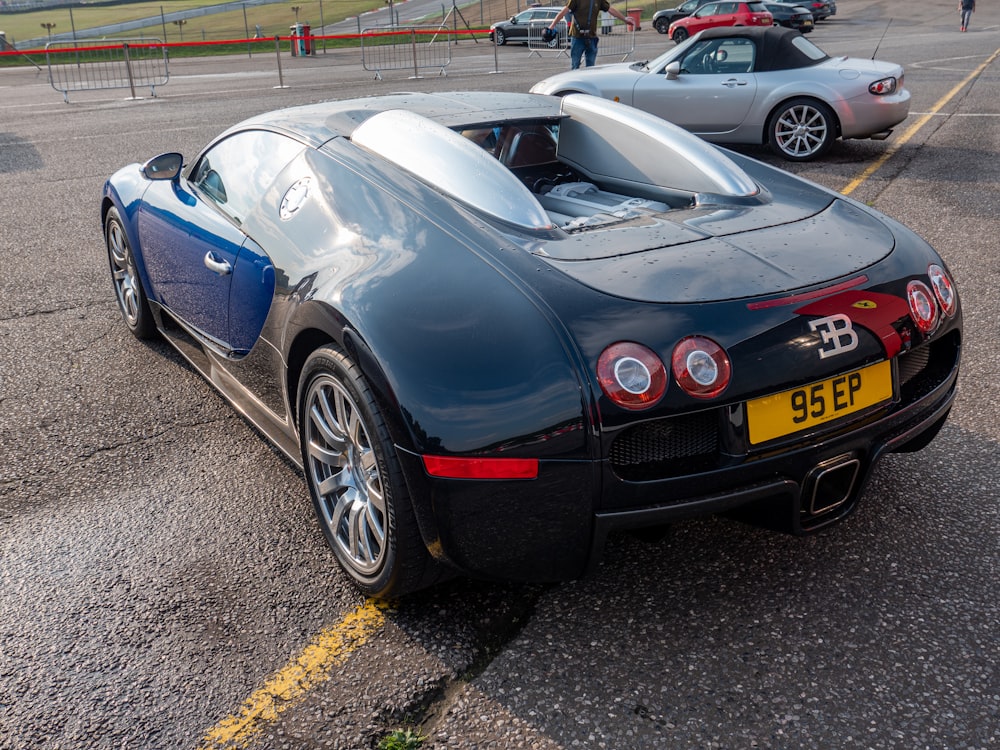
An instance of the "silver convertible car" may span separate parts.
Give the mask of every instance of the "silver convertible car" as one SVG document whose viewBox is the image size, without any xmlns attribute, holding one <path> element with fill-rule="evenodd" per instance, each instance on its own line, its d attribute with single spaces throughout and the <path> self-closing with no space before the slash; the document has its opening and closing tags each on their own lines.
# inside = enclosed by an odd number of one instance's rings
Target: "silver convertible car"
<svg viewBox="0 0 1000 750">
<path fill-rule="evenodd" d="M 791 161 L 807 161 L 824 155 L 837 139 L 885 139 L 909 113 L 910 94 L 903 86 L 903 68 L 897 64 L 849 57 L 832 58 L 796 31 L 781 27 L 726 27 L 705 30 L 650 62 L 623 63 L 566 72 L 542 80 L 531 89 L 534 93 L 551 94 L 586 93 L 628 104 L 668 120 L 714 143 L 768 144 L 775 153 Z"/>
</svg>

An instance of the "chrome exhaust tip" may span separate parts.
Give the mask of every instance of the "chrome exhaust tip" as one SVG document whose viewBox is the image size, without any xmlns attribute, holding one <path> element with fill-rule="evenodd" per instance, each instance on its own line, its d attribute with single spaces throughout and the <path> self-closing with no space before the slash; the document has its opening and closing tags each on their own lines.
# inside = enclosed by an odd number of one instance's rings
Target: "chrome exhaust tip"
<svg viewBox="0 0 1000 750">
<path fill-rule="evenodd" d="M 856 495 L 856 485 L 860 473 L 861 463 L 857 457 L 847 454 L 824 461 L 813 469 L 807 477 L 805 485 L 806 489 L 803 506 L 803 514 L 809 517 L 824 515 L 845 504 Z"/>
</svg>

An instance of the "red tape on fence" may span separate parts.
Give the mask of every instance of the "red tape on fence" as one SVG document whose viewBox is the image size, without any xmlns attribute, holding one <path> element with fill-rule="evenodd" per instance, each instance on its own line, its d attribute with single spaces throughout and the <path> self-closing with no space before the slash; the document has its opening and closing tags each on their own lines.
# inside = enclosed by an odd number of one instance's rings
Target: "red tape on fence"
<svg viewBox="0 0 1000 750">
<path fill-rule="evenodd" d="M 433 36 L 448 35 L 473 37 L 477 34 L 488 35 L 490 29 L 469 29 L 428 28 L 385 31 L 366 31 L 361 33 L 326 35 L 293 35 L 276 38 L 280 41 L 286 41 L 294 44 L 302 39 L 314 40 L 347 40 L 368 39 L 372 37 L 383 37 L 425 35 Z M 275 37 L 263 38 L 254 38 L 173 42 L 127 42 L 129 49 L 151 49 L 218 46 L 254 43 L 274 44 Z M 14 49 L 0 51 L 0 57 L 32 54 L 45 55 L 112 50 L 121 48 L 123 43 L 114 44 L 103 42 L 99 44 L 77 45 L 56 48 Z"/>
</svg>

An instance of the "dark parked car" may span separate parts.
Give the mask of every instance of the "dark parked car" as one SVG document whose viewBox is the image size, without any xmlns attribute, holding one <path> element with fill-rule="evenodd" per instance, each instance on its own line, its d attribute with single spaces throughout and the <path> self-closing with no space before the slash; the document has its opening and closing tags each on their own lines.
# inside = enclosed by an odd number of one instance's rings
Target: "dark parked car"
<svg viewBox="0 0 1000 750">
<path fill-rule="evenodd" d="M 763 2 L 764 6 L 772 15 L 775 24 L 800 31 L 802 33 L 808 33 L 812 31 L 814 26 L 814 20 L 812 14 L 804 7 L 798 4 Z"/>
<path fill-rule="evenodd" d="M 823 21 L 836 13 L 836 9 L 835 0 L 805 0 L 801 5 L 809 10 L 812 14 L 815 21 Z"/>
<path fill-rule="evenodd" d="M 667 34 L 670 24 L 674 21 L 689 16 L 703 4 L 708 0 L 687 0 L 679 6 L 673 8 L 660 10 L 655 13 L 652 20 L 652 24 L 655 30 L 661 34 Z"/>
<path fill-rule="evenodd" d="M 867 206 L 748 158 L 723 152 L 653 115 L 596 97 L 452 92 L 390 95 L 292 108 L 254 117 L 222 133 L 188 163 L 173 152 L 119 170 L 106 183 L 100 204 L 110 275 L 124 322 L 137 337 L 162 336 L 304 472 L 320 526 L 347 575 L 368 595 L 391 596 L 427 586 L 446 571 L 525 580 L 559 580 L 580 576 L 596 561 L 611 530 L 655 526 L 698 514 L 728 512 L 798 534 L 822 530 L 852 512 L 877 461 L 888 452 L 919 450 L 941 429 L 954 398 L 962 340 L 960 301 L 942 259 L 918 236 Z"/>
<path fill-rule="evenodd" d="M 551 22 L 563 7 L 533 7 L 514 15 L 508 20 L 495 23 L 490 26 L 489 38 L 498 45 L 504 45 L 509 42 L 527 44 L 529 40 L 529 33 L 541 40 L 541 33 Z"/>
</svg>

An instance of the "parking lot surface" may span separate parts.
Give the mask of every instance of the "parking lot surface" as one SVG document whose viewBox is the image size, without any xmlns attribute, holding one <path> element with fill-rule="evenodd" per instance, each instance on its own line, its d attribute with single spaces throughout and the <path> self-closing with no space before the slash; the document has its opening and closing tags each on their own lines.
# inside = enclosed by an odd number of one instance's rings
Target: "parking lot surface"
<svg viewBox="0 0 1000 750">
<path fill-rule="evenodd" d="M 595 576 L 551 587 L 458 580 L 381 608 L 363 600 L 340 574 L 317 526 L 302 477 L 165 344 L 140 344 L 123 327 L 111 291 L 98 213 L 102 181 L 120 166 L 171 150 L 191 156 L 226 126 L 262 111 L 326 99 L 405 90 L 526 90 L 539 78 L 569 66 L 566 56 L 462 41 L 444 75 L 394 71 L 377 80 L 350 50 L 282 60 L 281 79 L 273 54 L 170 62 L 170 83 L 136 101 L 121 91 L 80 92 L 67 104 L 34 67 L 0 70 L 0 637 L 0 748 L 372 748 L 394 728 L 414 727 L 432 748 L 992 748 L 1000 746 L 1000 438 L 997 346 L 1000 215 L 1000 10 L 979 7 L 968 33 L 958 34 L 958 11 L 897 1 L 840 0 L 837 16 L 819 25 L 809 38 L 831 53 L 901 62 L 914 100 L 910 117 L 887 142 L 842 142 L 822 161 L 789 166 L 759 147 L 741 150 L 864 201 L 914 229 L 938 249 L 956 277 L 964 304 L 966 335 L 959 399 L 944 432 L 924 451 L 886 458 L 855 516 L 813 538 L 786 537 L 719 518 L 679 523 L 660 541 L 614 536 Z M 649 58 L 671 42 L 645 27 L 631 59 Z"/>
</svg>

